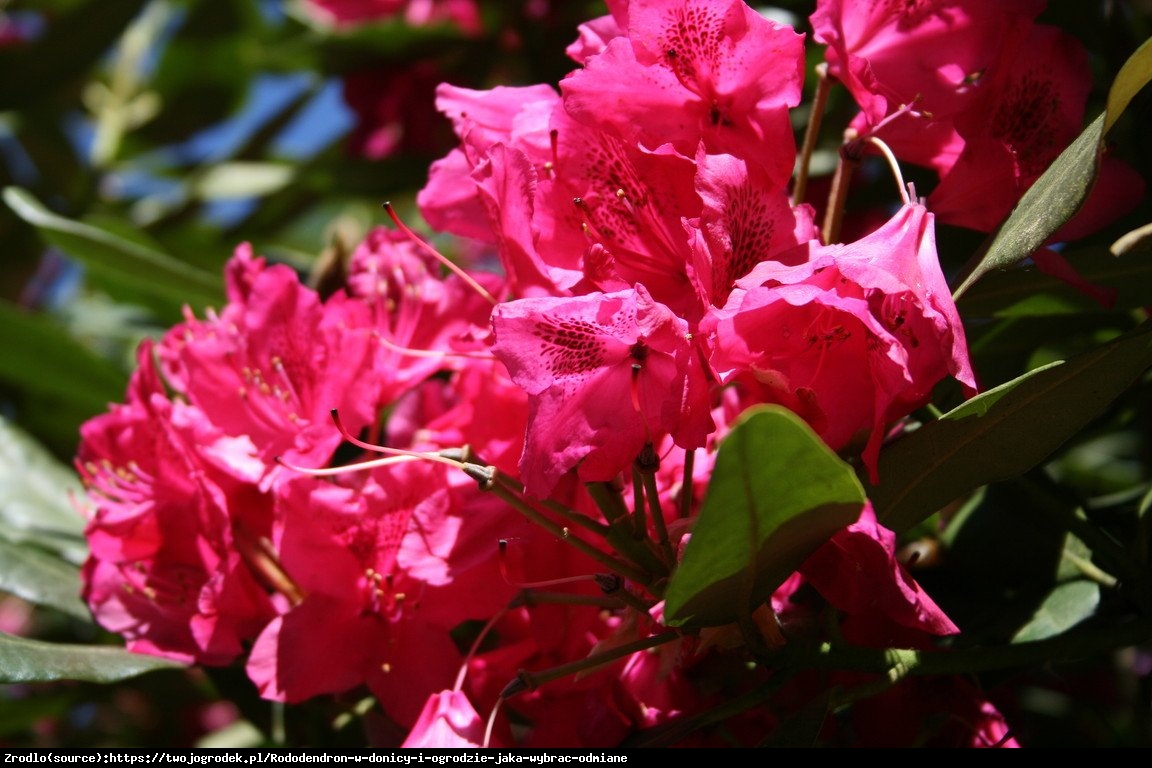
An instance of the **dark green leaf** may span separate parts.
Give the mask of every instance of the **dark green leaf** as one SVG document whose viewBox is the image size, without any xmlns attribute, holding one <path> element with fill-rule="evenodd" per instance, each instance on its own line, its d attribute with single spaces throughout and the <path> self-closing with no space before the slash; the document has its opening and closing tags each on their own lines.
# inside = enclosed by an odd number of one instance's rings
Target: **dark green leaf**
<svg viewBox="0 0 1152 768">
<path fill-rule="evenodd" d="M 181 668 L 179 662 L 130 652 L 121 648 L 85 645 L 49 643 L 0 633 L 0 683 L 15 683 L 72 680 L 105 683 L 121 681 L 154 670 Z"/>
<path fill-rule="evenodd" d="M 964 278 L 953 294 L 957 299 L 987 272 L 1012 265 L 1032 254 L 1063 224 L 1073 215 L 1085 198 L 1097 171 L 1097 163 L 1103 137 L 1137 92 L 1152 79 L 1152 39 L 1144 43 L 1126 62 L 1112 86 L 1105 112 L 1098 116 L 1025 193 L 1015 208 L 997 232 L 988 249 Z"/>
<path fill-rule="evenodd" d="M 962 316 L 967 319 L 988 317 L 1043 316 L 1133 310 L 1152 305 L 1152 260 L 1144 253 L 1133 253 L 1124 257 L 1113 256 L 1106 247 L 1100 246 L 1066 254 L 1067 261 L 1089 282 L 1103 288 L 1111 288 L 1117 291 L 1116 301 L 1109 311 L 1104 309 L 1098 302 L 1073 288 L 1068 283 L 1044 274 L 1034 267 L 1023 267 L 988 273 L 956 302 Z"/>
<path fill-rule="evenodd" d="M 18 546 L 0 538 L 0 590 L 21 598 L 31 603 L 56 609 L 81 620 L 90 620 L 89 610 L 79 598 L 82 585 L 79 571 L 77 567 L 29 546 Z"/>
<path fill-rule="evenodd" d="M 953 500 L 986 484 L 1017 476 L 1036 466 L 1111 404 L 1152 362 L 1152 324 L 1146 324 L 1092 351 L 1032 371 L 972 399 L 942 417 L 897 440 L 881 452 L 879 467 L 880 484 L 868 492 L 882 524 L 898 532 L 913 526 Z"/>
<path fill-rule="evenodd" d="M 82 407 L 89 413 L 94 414 L 105 409 L 108 403 L 122 399 L 127 381 L 126 375 L 114 365 L 96 355 L 71 337 L 66 329 L 46 316 L 29 313 L 8 302 L 0 300 L 0 324 L 6 331 L 0 343 L 0 378 L 24 388 L 57 395 Z"/>
<path fill-rule="evenodd" d="M 218 276 L 197 269 L 157 249 L 114 233 L 106 229 L 60 216 L 48 210 L 31 193 L 16 187 L 7 187 L 3 193 L 4 201 L 23 219 L 37 228 L 46 240 L 68 254 L 82 261 L 94 272 L 138 290 L 166 299 L 179 305 L 185 303 L 200 305 L 217 303 L 222 295 L 221 280 Z"/>
<path fill-rule="evenodd" d="M 721 445 L 705 500 L 682 560 L 666 591 L 666 616 L 670 625 L 711 626 L 738 621 L 770 597 L 773 591 L 818 547 L 837 531 L 856 520 L 866 497 L 852 469 L 835 455 L 798 416 L 778 406 L 762 406 L 744 414 Z"/>
</svg>

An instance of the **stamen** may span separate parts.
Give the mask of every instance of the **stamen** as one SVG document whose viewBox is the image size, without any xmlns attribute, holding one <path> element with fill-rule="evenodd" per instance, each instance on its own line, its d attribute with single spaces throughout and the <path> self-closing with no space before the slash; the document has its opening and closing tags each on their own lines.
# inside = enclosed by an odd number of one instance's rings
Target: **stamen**
<svg viewBox="0 0 1152 768">
<path fill-rule="evenodd" d="M 333 420 L 342 437 L 352 444 L 369 451 L 386 454 L 396 458 L 406 457 L 410 460 L 427 460 L 442 463 L 457 469 L 465 469 L 467 464 L 449 457 L 458 449 L 450 449 L 452 453 L 439 452 L 437 453 L 406 450 L 369 443 L 361 440 L 348 431 L 342 422 L 337 409 L 332 409 L 330 413 Z"/>
<path fill-rule="evenodd" d="M 414 242 L 423 248 L 439 262 L 463 280 L 479 294 L 494 306 L 499 303 L 496 298 L 465 271 L 434 248 L 403 223 L 390 202 L 384 202 L 383 207 L 397 227 Z"/>
<path fill-rule="evenodd" d="M 896 158 L 887 144 L 873 135 L 870 135 L 863 138 L 878 148 L 884 155 L 894 175 L 898 185 L 899 193 L 904 204 L 908 206 L 911 202 L 898 162 Z"/>
<path fill-rule="evenodd" d="M 582 232 L 594 243 L 602 243 L 604 238 L 592 222 L 592 212 L 585 200 L 580 197 L 575 197 L 572 202 L 580 212 L 583 218 L 581 224 Z"/>
<path fill-rule="evenodd" d="M 642 413 L 639 396 L 638 385 L 638 378 L 643 366 L 639 363 L 633 363 L 631 367 L 631 383 L 630 388 L 632 404 L 634 409 L 637 413 Z"/>
<path fill-rule="evenodd" d="M 453 690 L 458 692 L 462 689 L 467 673 L 469 661 L 476 656 L 483 641 L 495 626 L 497 622 L 505 616 L 511 606 L 509 605 L 497 611 L 481 630 L 473 642 L 458 672 L 454 685 Z"/>
<path fill-rule="evenodd" d="M 377 331 L 374 335 L 382 345 L 395 352 L 408 356 L 414 357 L 443 359 L 447 358 L 460 359 L 473 359 L 490 361 L 495 358 L 491 353 L 475 352 L 451 352 L 439 350 L 427 350 L 401 346 L 391 341 Z"/>
<path fill-rule="evenodd" d="M 490 713 L 486 726 L 482 747 L 486 749 L 490 747 L 492 733 L 497 714 L 503 702 L 502 697 L 497 699 Z"/>
<path fill-rule="evenodd" d="M 499 539 L 499 567 L 501 575 L 505 582 L 511 586 L 527 589 L 557 586 L 588 581 L 596 581 L 601 574 L 587 574 L 530 582 L 517 581 L 509 575 L 507 568 L 506 555 L 508 539 Z"/>
<path fill-rule="evenodd" d="M 333 467 L 311 468 L 293 464 L 287 461 L 280 456 L 276 456 L 274 460 L 277 464 L 295 472 L 315 477 L 335 476 L 348 472 L 365 471 L 381 467 L 420 460 L 428 457 L 406 456 L 394 456 Z"/>
<path fill-rule="evenodd" d="M 235 526 L 234 531 L 234 539 L 240 554 L 245 563 L 272 588 L 286 597 L 293 606 L 299 605 L 305 599 L 305 594 L 284 569 L 277 553 L 266 537 L 254 537 L 241 526 Z"/>
<path fill-rule="evenodd" d="M 676 639 L 680 636 L 678 632 L 670 631 L 620 645 L 595 655 L 573 662 L 537 672 L 532 672 L 523 669 L 519 670 L 516 676 L 500 693 L 500 698 L 509 698 L 522 692 L 536 690 L 539 686 L 557 679 L 595 668 L 632 654 L 653 648 Z"/>
<path fill-rule="evenodd" d="M 908 115 L 914 117 L 920 117 L 931 118 L 932 114 L 928 112 L 913 110 L 913 105 L 923 97 L 919 93 L 907 104 L 902 104 L 892 113 L 870 128 L 868 132 L 868 137 L 872 136 L 894 120 L 904 115 Z"/>
</svg>

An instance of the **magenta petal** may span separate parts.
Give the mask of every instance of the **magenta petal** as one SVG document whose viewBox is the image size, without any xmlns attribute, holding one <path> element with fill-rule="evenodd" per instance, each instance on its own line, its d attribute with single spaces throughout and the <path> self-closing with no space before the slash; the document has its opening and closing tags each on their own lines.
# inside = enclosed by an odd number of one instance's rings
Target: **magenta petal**
<svg viewBox="0 0 1152 768">
<path fill-rule="evenodd" d="M 429 698 L 417 721 L 402 744 L 401 748 L 474 748 L 491 746 L 484 743 L 485 725 L 466 696 L 461 691 L 445 690 L 432 694 Z"/>
</svg>

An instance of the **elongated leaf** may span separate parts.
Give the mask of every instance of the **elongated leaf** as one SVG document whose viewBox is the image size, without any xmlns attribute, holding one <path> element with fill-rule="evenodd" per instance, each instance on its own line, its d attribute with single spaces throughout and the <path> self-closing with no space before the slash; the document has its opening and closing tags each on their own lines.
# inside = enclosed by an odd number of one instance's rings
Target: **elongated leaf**
<svg viewBox="0 0 1152 768">
<path fill-rule="evenodd" d="M 982 276 L 991 270 L 1009 266 L 1029 256 L 1072 216 L 1085 198 L 1097 171 L 1097 163 L 1103 137 L 1132 99 L 1152 78 L 1152 39 L 1144 43 L 1125 63 L 1112 86 L 1105 111 L 1088 125 L 1076 140 L 1071 143 L 1025 194 L 999 230 L 980 262 L 974 266 L 954 292 L 954 297 L 959 298 Z"/>
<path fill-rule="evenodd" d="M 184 666 L 174 661 L 130 652 L 121 648 L 43 642 L 0 633 L 0 683 L 44 682 L 58 680 L 72 680 L 105 683 L 121 681 L 147 672 L 164 669 L 177 669 Z"/>
<path fill-rule="evenodd" d="M 3 199 L 13 211 L 28 223 L 36 227 L 46 240 L 71 256 L 84 262 L 92 271 L 134 288 L 179 304 L 186 303 L 201 305 L 219 302 L 222 295 L 221 279 L 217 276 L 193 267 L 161 251 L 120 236 L 106 229 L 60 216 L 45 208 L 32 194 L 18 187 L 6 187 L 3 192 Z"/>
<path fill-rule="evenodd" d="M 1094 614 L 1100 599 L 1100 588 L 1098 584 L 1085 580 L 1076 580 L 1061 585 L 1055 588 L 1029 622 L 1014 635 L 1013 642 L 1019 643 L 1040 640 L 1057 635 L 1067 630 Z"/>
<path fill-rule="evenodd" d="M 1042 367 L 975 397 L 934 422 L 928 423 L 882 450 L 879 463 L 880 485 L 868 489 L 879 519 L 886 526 L 898 532 L 911 527 L 953 500 L 983 485 L 1019 475 L 1040 463 L 1101 412 L 1152 363 L 1152 323 L 1145 322 L 1138 328 L 1090 352 Z"/>
<path fill-rule="evenodd" d="M 33 543 L 42 548 L 59 553 L 68 561 L 79 564 L 88 552 L 83 537 L 84 521 L 69 502 L 69 494 L 83 494 L 82 487 L 75 473 L 60 463 L 30 437 L 0 418 L 0 531 L 8 541 Z"/>
<path fill-rule="evenodd" d="M 0 590 L 19 597 L 29 602 L 59 610 L 75 618 L 89 621 L 90 613 L 79 597 L 82 585 L 78 567 L 29 546 L 18 546 L 0 539 Z"/>
<path fill-rule="evenodd" d="M 127 382 L 127 375 L 114 365 L 96 355 L 71 337 L 67 330 L 47 317 L 26 312 L 9 302 L 0 300 L 0 325 L 6 330 L 0 341 L 0 379 L 40 393 L 50 393 L 71 401 L 93 414 L 105 409 L 107 404 L 122 398 Z"/>
<path fill-rule="evenodd" d="M 281 189 L 293 179 L 294 169 L 286 164 L 259 162 L 245 162 L 237 161 L 217 164 L 209 168 L 195 183 L 195 192 L 198 197 L 210 199 L 233 199 L 251 196 L 262 196 Z"/>
<path fill-rule="evenodd" d="M 838 530 L 858 519 L 865 497 L 853 470 L 836 456 L 799 417 L 778 406 L 762 406 L 743 415 L 721 445 L 707 494 L 682 560 L 667 589 L 665 615 L 671 626 L 713 626 L 738 621 L 766 599 L 812 552 Z"/>
</svg>

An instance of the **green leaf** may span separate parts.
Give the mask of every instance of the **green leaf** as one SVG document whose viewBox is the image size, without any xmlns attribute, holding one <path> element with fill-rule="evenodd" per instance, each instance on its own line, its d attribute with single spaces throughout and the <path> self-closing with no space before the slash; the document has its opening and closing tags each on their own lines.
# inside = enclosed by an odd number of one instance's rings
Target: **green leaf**
<svg viewBox="0 0 1152 768">
<path fill-rule="evenodd" d="M 1152 39 L 1144 43 L 1124 64 L 1112 86 L 1105 111 L 1087 126 L 1077 139 L 1070 144 L 1036 182 L 1029 188 L 996 234 L 985 254 L 971 269 L 953 293 L 957 299 L 987 272 L 1012 265 L 1032 254 L 1063 224 L 1073 215 L 1085 198 L 1097 171 L 1097 163 L 1103 138 L 1133 98 L 1152 78 Z"/>
<path fill-rule="evenodd" d="M 851 467 L 839 459 L 798 416 L 778 406 L 763 406 L 746 412 L 722 442 L 704 502 L 681 562 L 667 589 L 665 614 L 670 626 L 713 626 L 739 621 L 771 596 L 772 592 L 818 547 L 837 531 L 856 520 L 865 501 L 863 490 Z"/>
<path fill-rule="evenodd" d="M 882 451 L 878 465 L 880 484 L 868 490 L 880 522 L 897 533 L 911 527 L 955 499 L 986 484 L 1015 477 L 1037 465 L 1104 410 L 1152 364 L 1152 323 L 1147 323 L 1087 353 L 1037 369 L 975 397 L 941 417 L 894 442 Z"/>
<path fill-rule="evenodd" d="M 1098 246 L 1065 254 L 1067 261 L 1086 281 L 1103 288 L 1113 288 L 1118 293 L 1114 304 L 1109 310 L 1063 281 L 1044 274 L 1034 267 L 1023 267 L 989 273 L 956 303 L 961 315 L 967 319 L 992 317 L 1045 316 L 1135 310 L 1152 304 L 1152 260 L 1144 253 L 1135 253 L 1119 258 L 1111 254 L 1105 246 Z"/>
<path fill-rule="evenodd" d="M 182 664 L 166 659 L 133 653 L 121 648 L 44 642 L 0 633 L 0 683 L 16 683 L 70 680 L 104 683 L 121 681 L 150 671 L 182 668 Z"/>
<path fill-rule="evenodd" d="M 1059 635 L 1095 613 L 1100 599 L 1100 586 L 1094 582 L 1085 580 L 1076 580 L 1061 585 L 1055 588 L 1036 612 L 1030 621 L 1017 632 L 1011 640 L 1015 643 L 1019 643 L 1040 640 Z"/>
<path fill-rule="evenodd" d="M 0 417 L 0 531 L 7 540 L 15 542 L 27 542 L 58 553 L 70 562 L 80 563 L 88 553 L 83 536 L 84 520 L 69 502 L 69 495 L 82 496 L 83 489 L 75 472 L 59 462 L 27 435 Z"/>
<path fill-rule="evenodd" d="M 0 538 L 0 590 L 16 596 L 34 604 L 53 608 L 71 616 L 86 621 L 90 620 L 90 612 L 84 603 L 79 599 L 82 583 L 78 568 L 32 547 L 15 545 Z"/>
<path fill-rule="evenodd" d="M 179 305 L 186 303 L 201 305 L 218 303 L 223 294 L 220 277 L 193 267 L 151 246 L 120 236 L 107 229 L 60 216 L 48 210 L 29 192 L 17 187 L 6 187 L 3 192 L 3 199 L 13 211 L 28 223 L 36 227 L 47 241 L 69 255 L 82 261 L 93 272 L 142 292 L 162 298 Z"/>
<path fill-rule="evenodd" d="M 210 199 L 235 199 L 253 196 L 262 196 L 281 189 L 292 180 L 295 172 L 292 166 L 280 163 L 235 161 L 217 164 L 209 168 L 196 180 L 193 191 L 196 197 Z"/>
<path fill-rule="evenodd" d="M 99 357 L 74 339 L 65 328 L 47 316 L 30 313 L 7 301 L 0 300 L 0 325 L 6 330 L 0 345 L 0 379 L 43 394 L 51 393 L 80 406 L 88 412 L 94 414 L 104 410 L 108 403 L 122 399 L 128 378 L 118 367 Z"/>
</svg>

